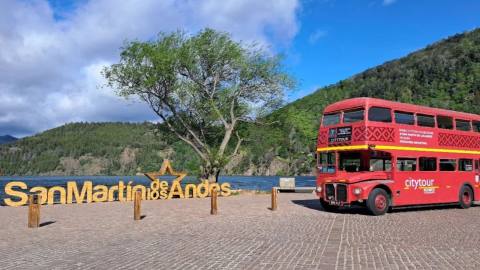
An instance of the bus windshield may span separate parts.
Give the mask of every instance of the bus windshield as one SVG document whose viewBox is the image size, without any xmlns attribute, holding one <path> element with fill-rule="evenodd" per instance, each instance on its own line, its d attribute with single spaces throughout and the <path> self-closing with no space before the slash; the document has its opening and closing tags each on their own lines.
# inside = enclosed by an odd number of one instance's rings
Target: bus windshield
<svg viewBox="0 0 480 270">
<path fill-rule="evenodd" d="M 318 153 L 317 158 L 317 167 L 320 173 L 335 173 L 336 169 L 336 153 L 334 152 L 321 152 L 323 153 Z"/>
<path fill-rule="evenodd" d="M 338 171 L 353 172 L 378 171 L 391 171 L 392 166 L 391 161 L 392 159 L 390 153 L 379 151 L 357 151 L 353 152 L 338 152 Z M 335 173 L 337 168 L 336 160 L 337 152 L 320 152 L 317 156 L 317 167 L 320 173 Z"/>
<path fill-rule="evenodd" d="M 350 172 L 373 171 L 391 171 L 391 158 L 390 154 L 386 152 L 376 151 L 361 151 L 357 152 L 339 152 L 339 170 Z"/>
<path fill-rule="evenodd" d="M 334 114 L 325 114 L 323 117 L 322 127 L 323 126 L 329 126 L 334 125 L 340 123 L 340 113 L 336 113 Z"/>
</svg>

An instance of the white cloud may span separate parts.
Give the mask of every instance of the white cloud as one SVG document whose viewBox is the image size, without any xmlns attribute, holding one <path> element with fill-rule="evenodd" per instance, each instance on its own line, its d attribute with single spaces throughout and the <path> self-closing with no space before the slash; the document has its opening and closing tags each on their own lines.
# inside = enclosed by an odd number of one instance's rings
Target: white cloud
<svg viewBox="0 0 480 270">
<path fill-rule="evenodd" d="M 97 87 L 103 84 L 103 79 L 99 73 L 103 66 L 113 63 L 117 60 L 123 41 L 135 39 L 145 40 L 156 36 L 157 32 L 184 29 L 193 33 L 204 27 L 210 27 L 232 33 L 234 38 L 246 41 L 257 41 L 266 45 L 286 45 L 296 34 L 299 28 L 296 16 L 300 5 L 298 0 L 241 1 L 231 0 L 176 1 L 172 0 L 150 0 L 134 1 L 100 0 L 80 2 L 75 9 L 67 12 L 62 11 L 61 20 L 55 20 L 55 12 L 46 0 L 18 1 L 6 0 L 0 2 L 0 134 L 27 135 L 73 121 L 133 121 L 156 120 L 155 115 L 143 104 L 133 101 L 126 101 L 115 96 L 111 90 Z"/>
<path fill-rule="evenodd" d="M 326 36 L 327 35 L 327 31 L 319 30 L 315 30 L 309 37 L 309 43 L 313 45 L 314 44 L 316 44 L 318 40 Z"/>
<path fill-rule="evenodd" d="M 383 0 L 382 4 L 385 6 L 391 5 L 395 3 L 397 0 Z"/>
</svg>

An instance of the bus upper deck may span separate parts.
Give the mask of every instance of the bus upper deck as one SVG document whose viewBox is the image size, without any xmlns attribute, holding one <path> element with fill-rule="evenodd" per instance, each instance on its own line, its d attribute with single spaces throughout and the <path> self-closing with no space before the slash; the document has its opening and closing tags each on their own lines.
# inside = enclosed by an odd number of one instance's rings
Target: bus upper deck
<svg viewBox="0 0 480 270">
<path fill-rule="evenodd" d="M 326 107 L 320 126 L 317 143 L 317 151 L 349 150 L 356 149 L 366 149 L 374 147 L 378 150 L 398 150 L 421 151 L 427 150 L 437 152 L 453 152 L 480 154 L 480 116 L 472 114 L 389 101 L 372 98 L 354 98 L 335 103 Z"/>
</svg>

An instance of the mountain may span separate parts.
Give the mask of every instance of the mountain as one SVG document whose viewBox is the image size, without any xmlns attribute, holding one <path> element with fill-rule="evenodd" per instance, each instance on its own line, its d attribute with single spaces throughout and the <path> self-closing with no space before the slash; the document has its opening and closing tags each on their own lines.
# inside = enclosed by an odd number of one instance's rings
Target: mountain
<svg viewBox="0 0 480 270">
<path fill-rule="evenodd" d="M 442 40 L 399 59 L 387 62 L 317 91 L 285 106 L 265 117 L 262 125 L 241 125 L 239 132 L 246 139 L 240 156 L 227 165 L 225 173 L 229 174 L 262 175 L 293 175 L 310 174 L 314 165 L 314 155 L 317 131 L 321 114 L 326 105 L 347 98 L 366 96 L 468 112 L 480 114 L 480 28 Z M 169 134 L 164 132 L 152 123 L 133 124 L 125 123 L 75 123 L 62 126 L 31 137 L 24 138 L 13 143 L 0 146 L 0 170 L 9 175 L 41 174 L 58 175 L 93 175 L 100 174 L 123 175 L 156 170 L 164 157 L 173 160 L 175 168 L 194 174 L 198 172 L 199 162 L 192 150 Z"/>
<path fill-rule="evenodd" d="M 3 135 L 5 136 L 0 136 L 0 144 L 4 144 L 13 142 L 19 139 L 16 139 L 18 138 L 8 135 Z"/>
</svg>

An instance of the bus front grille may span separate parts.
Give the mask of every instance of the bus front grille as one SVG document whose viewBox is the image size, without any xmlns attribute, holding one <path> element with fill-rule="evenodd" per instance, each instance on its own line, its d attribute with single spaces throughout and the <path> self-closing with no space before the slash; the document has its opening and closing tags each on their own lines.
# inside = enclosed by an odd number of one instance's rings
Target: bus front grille
<svg viewBox="0 0 480 270">
<path fill-rule="evenodd" d="M 335 188 L 333 184 L 326 184 L 325 189 L 327 199 L 331 199 L 329 200 L 335 199 Z"/>
<path fill-rule="evenodd" d="M 347 186 L 344 184 L 326 184 L 325 187 L 326 200 L 333 200 L 341 202 L 347 202 Z"/>
<path fill-rule="evenodd" d="M 340 185 L 337 185 L 336 198 L 337 201 L 346 202 L 347 200 L 347 186 L 342 184 L 338 184 Z"/>
</svg>

